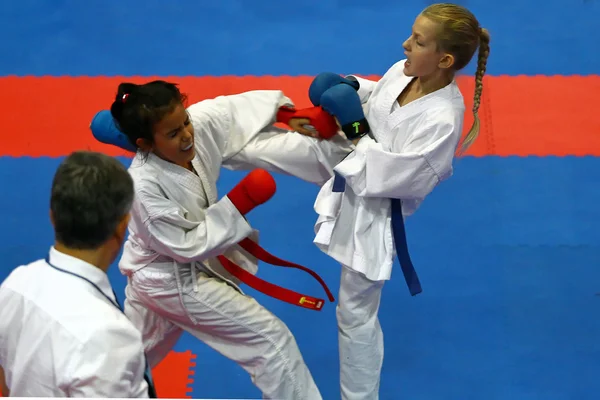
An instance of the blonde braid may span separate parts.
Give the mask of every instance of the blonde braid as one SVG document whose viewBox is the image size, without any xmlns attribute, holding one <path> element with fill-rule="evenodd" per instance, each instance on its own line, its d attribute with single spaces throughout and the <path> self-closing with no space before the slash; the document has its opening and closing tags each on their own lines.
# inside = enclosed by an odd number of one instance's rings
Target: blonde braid
<svg viewBox="0 0 600 400">
<path fill-rule="evenodd" d="M 480 31 L 477 69 L 475 75 L 475 88 L 473 109 L 474 120 L 473 124 L 468 133 L 463 140 L 461 145 L 460 154 L 464 153 L 474 142 L 478 138 L 480 127 L 480 120 L 478 115 L 483 87 L 483 78 L 486 72 L 487 62 L 490 50 L 490 37 L 488 31 L 483 28 Z"/>
</svg>

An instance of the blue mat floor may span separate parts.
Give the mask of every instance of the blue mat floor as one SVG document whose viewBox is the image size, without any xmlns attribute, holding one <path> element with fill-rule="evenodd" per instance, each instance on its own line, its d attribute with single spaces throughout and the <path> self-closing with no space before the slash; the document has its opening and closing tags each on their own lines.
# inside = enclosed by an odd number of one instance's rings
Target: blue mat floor
<svg viewBox="0 0 600 400">
<path fill-rule="evenodd" d="M 455 177 L 441 186 L 407 222 L 411 251 L 425 289 L 423 294 L 411 299 L 398 268 L 384 290 L 381 319 L 387 344 L 381 392 L 382 399 L 408 398 L 419 399 L 594 399 L 600 389 L 596 374 L 600 367 L 600 319 L 595 318 L 600 302 L 600 238 L 592 227 L 600 218 L 600 190 L 595 183 L 600 164 L 597 158 L 465 158 L 457 165 Z M 0 254 L 4 267 L 0 269 L 1 281 L 12 267 L 44 256 L 53 240 L 47 217 L 49 186 L 59 159 L 0 158 L 0 187 L 7 189 L 19 178 L 19 190 L 3 190 L 0 209 L 12 212 L 3 216 L 4 227 Z M 276 175 L 279 191 L 269 204 L 252 212 L 248 219 L 261 231 L 263 245 L 278 255 L 314 267 L 337 293 L 339 267 L 310 243 L 315 215 L 311 208 L 318 188 L 290 177 Z M 251 291 L 290 326 L 326 399 L 338 398 L 338 360 L 334 305 L 328 303 L 321 314 L 286 305 Z M 175 350 L 191 350 L 198 355 L 194 388 L 194 397 L 241 398 L 260 397 L 245 372 L 186 333 Z M 319 286 L 301 272 L 262 265 L 260 276 L 288 287 L 319 293 Z M 218 186 L 222 195 L 236 183 L 245 172 L 224 171 Z M 123 294 L 125 280 L 114 266 L 109 275 L 119 296 Z M 283 221 L 271 226 L 273 220 Z"/>
</svg>

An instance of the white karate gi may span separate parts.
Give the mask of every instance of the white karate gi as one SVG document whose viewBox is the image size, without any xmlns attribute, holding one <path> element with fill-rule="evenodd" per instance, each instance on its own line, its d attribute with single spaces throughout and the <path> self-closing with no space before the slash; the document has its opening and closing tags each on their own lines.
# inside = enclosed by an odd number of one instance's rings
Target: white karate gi
<svg viewBox="0 0 600 400">
<path fill-rule="evenodd" d="M 235 244 L 250 235 L 257 241 L 257 234 L 226 196 L 218 200 L 216 185 L 221 166 L 233 169 L 250 169 L 259 167 L 296 176 L 304 180 L 321 185 L 333 175 L 332 167 L 352 150 L 342 136 L 332 141 L 321 141 L 273 127 L 277 110 L 282 105 L 292 103 L 279 91 L 253 91 L 236 95 L 219 97 L 192 105 L 188 109 L 195 131 L 196 156 L 192 162 L 197 174 L 161 159 L 153 154 L 136 155 L 129 170 L 134 180 L 136 192 L 129 232 L 119 267 L 128 278 L 126 293 L 125 311 L 137 327 L 141 330 L 149 363 L 153 367 L 167 354 L 184 329 L 245 369 L 266 398 L 314 400 L 321 397 L 292 334 L 284 323 L 252 298 L 241 293 L 235 279 L 225 271 L 214 257 L 223 253 L 239 265 L 254 273 L 258 270 L 256 260 Z"/>
<path fill-rule="evenodd" d="M 333 169 L 346 180 L 345 192 L 332 192 L 333 178 L 322 187 L 315 202 L 315 210 L 319 215 L 315 228 L 315 243 L 320 249 L 343 265 L 337 311 L 341 368 L 341 389 L 343 399 L 369 400 L 378 398 L 380 372 L 383 359 L 383 336 L 377 315 L 384 281 L 390 279 L 395 252 L 391 222 L 391 198 L 402 199 L 404 216 L 410 216 L 437 184 L 451 176 L 453 158 L 461 135 L 465 108 L 462 95 L 455 82 L 437 91 L 401 107 L 396 99 L 413 78 L 403 75 L 404 60 L 393 65 L 378 83 L 357 77 L 360 84 L 359 95 L 374 138 L 366 136 L 359 141 L 354 152 Z"/>
</svg>

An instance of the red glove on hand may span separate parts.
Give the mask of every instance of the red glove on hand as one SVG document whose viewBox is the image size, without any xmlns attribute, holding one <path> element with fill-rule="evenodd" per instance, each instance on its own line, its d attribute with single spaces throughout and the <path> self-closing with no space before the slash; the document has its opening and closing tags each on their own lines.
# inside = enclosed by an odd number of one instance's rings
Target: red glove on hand
<svg viewBox="0 0 600 400">
<path fill-rule="evenodd" d="M 276 184 L 274 178 L 265 170 L 261 169 L 257 169 L 252 171 L 233 188 L 227 195 L 229 199 L 242 215 L 246 214 L 257 206 L 266 202 L 275 194 L 276 188 Z"/>
<path fill-rule="evenodd" d="M 324 139 L 330 139 L 338 132 L 339 128 L 333 116 L 327 112 L 320 106 L 297 110 L 293 108 L 282 106 L 277 113 L 277 121 L 289 125 L 290 120 L 293 118 L 297 118 L 308 119 L 311 126 L 318 132 L 320 137 Z"/>
</svg>

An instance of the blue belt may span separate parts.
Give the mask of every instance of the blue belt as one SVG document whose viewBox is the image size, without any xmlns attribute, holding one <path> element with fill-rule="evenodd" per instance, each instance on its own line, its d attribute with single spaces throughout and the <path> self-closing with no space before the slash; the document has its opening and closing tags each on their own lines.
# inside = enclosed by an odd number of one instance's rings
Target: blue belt
<svg viewBox="0 0 600 400">
<path fill-rule="evenodd" d="M 410 258 L 406 236 L 404 220 L 402 212 L 402 204 L 400 199 L 391 199 L 391 209 L 392 207 L 391 217 L 392 227 L 395 245 L 398 259 L 411 295 L 414 296 L 422 292 L 422 288 L 415 269 Z M 337 173 L 335 173 L 332 192 L 344 192 L 346 184 L 345 179 Z"/>
</svg>

